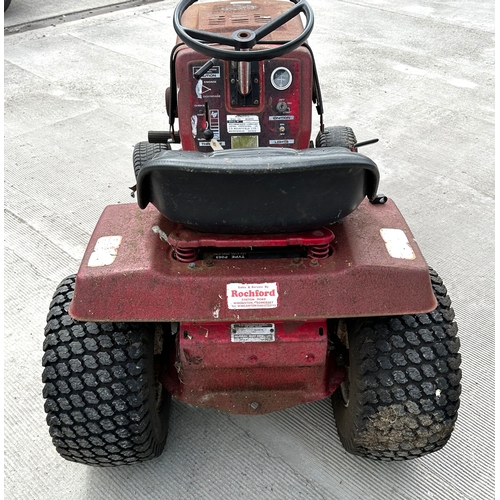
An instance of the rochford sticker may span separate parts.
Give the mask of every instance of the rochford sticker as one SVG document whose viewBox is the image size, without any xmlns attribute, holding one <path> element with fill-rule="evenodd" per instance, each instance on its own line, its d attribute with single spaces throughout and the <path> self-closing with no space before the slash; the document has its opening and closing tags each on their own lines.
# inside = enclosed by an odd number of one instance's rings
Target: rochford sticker
<svg viewBox="0 0 500 500">
<path fill-rule="evenodd" d="M 262 309 L 277 308 L 279 295 L 277 285 L 277 283 L 231 283 L 227 285 L 226 290 L 228 309 L 234 310 L 241 309 Z"/>
</svg>

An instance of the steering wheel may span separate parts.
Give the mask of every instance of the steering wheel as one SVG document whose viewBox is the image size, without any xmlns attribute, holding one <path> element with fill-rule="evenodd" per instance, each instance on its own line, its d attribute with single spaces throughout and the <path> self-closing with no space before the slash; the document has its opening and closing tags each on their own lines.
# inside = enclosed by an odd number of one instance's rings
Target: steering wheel
<svg viewBox="0 0 500 500">
<path fill-rule="evenodd" d="M 314 14 L 306 0 L 290 0 L 295 5 L 264 25 L 255 30 L 247 29 L 238 29 L 230 36 L 184 27 L 181 23 L 181 18 L 185 10 L 199 0 L 181 0 L 175 9 L 173 19 L 174 28 L 179 37 L 187 46 L 200 53 L 215 59 L 246 62 L 257 61 L 279 57 L 295 49 L 306 41 L 312 30 L 314 22 Z M 254 51 L 249 51 L 262 39 L 301 13 L 305 14 L 306 24 L 301 34 L 294 39 L 281 44 L 276 47 Z M 233 47 L 235 50 L 222 49 L 208 44 L 215 44 Z"/>
</svg>

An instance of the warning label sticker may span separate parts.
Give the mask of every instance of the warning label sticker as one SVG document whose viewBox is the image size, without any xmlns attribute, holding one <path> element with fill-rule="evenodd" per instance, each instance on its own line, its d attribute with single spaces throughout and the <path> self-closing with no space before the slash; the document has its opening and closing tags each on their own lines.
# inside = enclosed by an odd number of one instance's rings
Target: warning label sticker
<svg viewBox="0 0 500 500">
<path fill-rule="evenodd" d="M 227 297 L 228 309 L 232 310 L 251 309 L 269 309 L 278 307 L 278 293 L 277 283 L 256 283 L 252 284 L 234 283 L 227 284 Z"/>
<path fill-rule="evenodd" d="M 220 66 L 214 66 L 208 70 L 201 78 L 206 80 L 211 79 L 215 79 L 220 78 L 221 75 Z M 192 69 L 193 76 L 201 67 L 202 66 L 194 66 Z"/>
<path fill-rule="evenodd" d="M 227 115 L 227 130 L 229 134 L 236 133 L 260 133 L 261 129 L 258 115 Z"/>
</svg>

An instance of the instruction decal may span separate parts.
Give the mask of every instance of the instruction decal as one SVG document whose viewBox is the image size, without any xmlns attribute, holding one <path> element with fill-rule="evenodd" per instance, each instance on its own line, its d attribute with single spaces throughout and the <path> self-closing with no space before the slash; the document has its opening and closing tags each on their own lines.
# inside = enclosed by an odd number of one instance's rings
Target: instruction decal
<svg viewBox="0 0 500 500">
<path fill-rule="evenodd" d="M 200 99 L 202 99 L 203 95 L 211 91 L 212 90 L 211 88 L 204 85 L 202 79 L 201 79 L 197 81 L 196 88 L 195 88 L 197 96 Z"/>
<path fill-rule="evenodd" d="M 252 133 L 260 133 L 261 129 L 258 115 L 227 115 L 227 132 L 231 134 Z"/>
<path fill-rule="evenodd" d="M 203 100 L 215 98 L 220 98 L 220 90 L 221 66 L 215 66 L 210 69 L 200 78 L 196 80 L 195 88 L 195 92 L 198 99 Z M 194 75 L 202 66 L 192 66 L 193 77 L 194 79 Z"/>
<path fill-rule="evenodd" d="M 218 109 L 210 109 L 209 120 L 210 129 L 213 133 L 213 137 L 218 140 L 220 140 L 220 114 Z"/>
<path fill-rule="evenodd" d="M 274 140 L 269 140 L 269 144 L 272 145 L 281 145 L 290 144 L 294 144 L 294 139 L 278 139 Z"/>
</svg>

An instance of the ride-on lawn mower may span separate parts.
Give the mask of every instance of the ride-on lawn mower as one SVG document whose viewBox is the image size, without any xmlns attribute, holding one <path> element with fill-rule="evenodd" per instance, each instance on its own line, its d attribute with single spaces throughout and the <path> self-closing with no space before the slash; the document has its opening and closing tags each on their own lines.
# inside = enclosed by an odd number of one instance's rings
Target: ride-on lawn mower
<svg viewBox="0 0 500 500">
<path fill-rule="evenodd" d="M 332 396 L 335 420 L 342 444 L 351 453 L 381 460 L 407 460 L 441 449 L 449 439 L 458 415 L 461 373 L 457 328 L 447 292 L 438 274 L 429 269 L 403 217 L 390 199 L 378 193 L 379 173 L 376 163 L 357 151 L 361 146 L 350 127 L 324 127 L 320 87 L 312 51 L 306 42 L 313 26 L 313 12 L 305 0 L 220 0 L 212 2 L 181 0 L 174 13 L 174 27 L 179 39 L 171 54 L 171 83 L 165 95 L 171 130 L 149 133 L 149 141 L 136 144 L 133 155 L 137 203 L 106 207 L 96 227 L 77 275 L 63 280 L 51 303 L 46 330 L 43 380 L 47 419 L 54 445 L 64 458 L 89 465 L 110 466 L 140 462 L 159 456 L 166 443 L 171 396 L 187 403 L 237 414 L 264 414 Z M 310 139 L 313 103 L 321 118 L 315 144 Z M 170 149 L 177 142 L 183 149 Z"/>
</svg>

